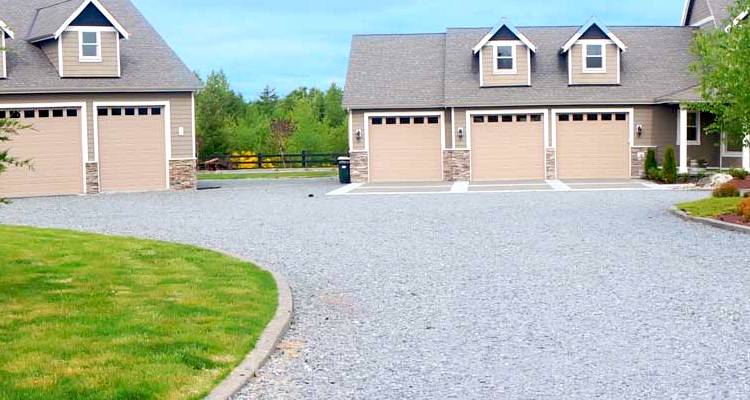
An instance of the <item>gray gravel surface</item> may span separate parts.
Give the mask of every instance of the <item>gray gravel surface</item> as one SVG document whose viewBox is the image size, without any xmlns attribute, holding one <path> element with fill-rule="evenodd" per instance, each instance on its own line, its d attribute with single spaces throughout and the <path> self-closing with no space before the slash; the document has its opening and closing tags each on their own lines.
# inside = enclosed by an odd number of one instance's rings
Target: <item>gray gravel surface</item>
<svg viewBox="0 0 750 400">
<path fill-rule="evenodd" d="M 706 195 L 692 192 L 596 192 L 324 197 L 324 193 L 337 187 L 332 180 L 297 182 L 222 182 L 224 189 L 189 193 L 164 193 L 19 200 L 9 207 L 0 207 L 0 222 L 69 228 L 171 240 L 234 252 L 287 275 L 294 291 L 296 312 L 293 327 L 261 374 L 237 398 L 248 399 L 750 399 L 750 237 L 679 220 L 666 211 L 673 203 Z"/>
</svg>

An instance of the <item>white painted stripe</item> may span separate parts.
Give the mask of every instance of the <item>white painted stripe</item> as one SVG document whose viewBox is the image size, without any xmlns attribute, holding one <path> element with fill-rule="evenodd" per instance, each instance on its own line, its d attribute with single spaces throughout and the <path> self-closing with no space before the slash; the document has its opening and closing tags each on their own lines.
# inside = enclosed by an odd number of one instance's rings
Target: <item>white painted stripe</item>
<svg viewBox="0 0 750 400">
<path fill-rule="evenodd" d="M 464 193 L 468 192 L 469 188 L 469 182 L 463 181 L 457 181 L 459 182 L 455 182 L 451 188 L 451 193 Z"/>
<path fill-rule="evenodd" d="M 481 187 L 532 187 L 537 186 L 542 187 L 546 187 L 550 186 L 546 183 L 518 183 L 516 184 L 472 184 L 469 186 L 478 188 Z"/>
<path fill-rule="evenodd" d="M 558 191 L 571 191 L 571 188 L 560 180 L 549 180 L 548 179 L 547 184 L 555 190 Z"/>
<path fill-rule="evenodd" d="M 340 188 L 327 193 L 328 196 L 337 196 L 346 194 L 353 190 L 358 188 L 362 186 L 362 183 L 352 183 L 354 184 L 349 184 Z"/>
</svg>

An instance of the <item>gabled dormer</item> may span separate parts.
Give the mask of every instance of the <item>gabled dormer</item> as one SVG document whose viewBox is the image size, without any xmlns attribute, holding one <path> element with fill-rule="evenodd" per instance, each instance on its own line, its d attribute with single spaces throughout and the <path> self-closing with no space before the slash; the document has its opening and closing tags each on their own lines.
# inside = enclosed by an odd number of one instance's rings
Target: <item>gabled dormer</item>
<svg viewBox="0 0 750 400">
<path fill-rule="evenodd" d="M 561 53 L 567 57 L 569 85 L 619 85 L 621 81 L 621 55 L 627 48 L 624 43 L 611 32 L 600 22 L 596 18 L 592 18 L 589 22 L 580 28 L 562 47 Z"/>
<path fill-rule="evenodd" d="M 14 37 L 14 33 L 8 26 L 4 21 L 0 20 L 0 52 L 3 54 L 0 58 L 0 63 L 3 65 L 0 65 L 0 79 L 7 79 L 8 75 L 7 50 L 8 40 L 13 39 Z"/>
<path fill-rule="evenodd" d="M 103 6 L 98 0 L 69 0 L 46 7 L 38 9 L 27 41 L 38 45 L 58 71 L 60 77 L 65 78 L 121 77 L 120 40 L 129 38 L 129 34 L 123 27 Z"/>
<path fill-rule="evenodd" d="M 480 87 L 527 86 L 531 86 L 532 53 L 536 53 L 536 46 L 516 28 L 507 22 L 503 22 L 484 36 L 480 42 L 473 49 L 474 55 L 479 57 L 479 77 Z"/>
</svg>

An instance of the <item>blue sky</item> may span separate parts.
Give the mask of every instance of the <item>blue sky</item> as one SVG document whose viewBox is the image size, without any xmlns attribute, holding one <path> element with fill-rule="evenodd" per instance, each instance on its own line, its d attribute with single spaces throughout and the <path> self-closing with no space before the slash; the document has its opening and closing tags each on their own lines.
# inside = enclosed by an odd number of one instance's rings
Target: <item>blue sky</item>
<svg viewBox="0 0 750 400">
<path fill-rule="evenodd" d="M 679 25 L 684 0 L 376 0 L 147 0 L 132 0 L 190 67 L 204 76 L 210 71 L 222 69 L 227 73 L 233 87 L 247 98 L 254 99 L 264 86 L 271 85 L 282 95 L 299 86 L 326 87 L 332 82 L 344 85 L 351 35 L 358 33 L 402 33 L 443 32 L 446 27 L 473 27 L 494 26 L 505 16 L 517 26 L 532 25 L 582 25 L 594 14 L 608 25 Z"/>
</svg>

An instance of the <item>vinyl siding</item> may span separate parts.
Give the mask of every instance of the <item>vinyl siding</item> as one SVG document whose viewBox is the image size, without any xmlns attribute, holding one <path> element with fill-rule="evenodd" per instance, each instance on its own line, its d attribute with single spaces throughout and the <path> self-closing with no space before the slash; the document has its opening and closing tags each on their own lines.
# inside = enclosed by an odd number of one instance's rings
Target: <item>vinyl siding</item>
<svg viewBox="0 0 750 400">
<path fill-rule="evenodd" d="M 635 125 L 643 125 L 643 134 L 639 137 L 636 133 L 635 140 L 635 146 L 656 146 L 658 150 L 657 155 L 658 160 L 661 162 L 665 149 L 669 146 L 675 147 L 677 142 L 677 128 L 678 110 L 676 106 L 641 106 L 635 108 Z"/>
<path fill-rule="evenodd" d="M 583 44 L 576 44 L 570 49 L 571 53 L 570 57 L 571 67 L 570 73 L 571 77 L 571 84 L 576 85 L 605 85 L 618 84 L 618 70 L 620 66 L 618 62 L 618 56 L 619 48 L 613 44 L 606 45 L 606 73 L 583 73 L 584 60 L 583 59 Z"/>
<path fill-rule="evenodd" d="M 454 130 L 455 128 L 454 149 L 467 149 L 467 138 L 466 113 L 467 109 L 463 108 L 456 108 L 454 115 L 455 119 L 455 123 Z M 463 129 L 464 134 L 462 139 L 458 138 L 458 133 L 459 129 Z"/>
<path fill-rule="evenodd" d="M 192 98 L 190 92 L 176 92 L 172 93 L 113 93 L 91 94 L 59 94 L 37 95 L 0 95 L 0 104 L 17 103 L 87 102 L 88 147 L 89 151 L 88 158 L 91 161 L 95 160 L 93 121 L 95 114 L 93 107 L 93 102 L 106 102 L 121 101 L 126 102 L 151 101 L 169 101 L 171 109 L 171 147 L 172 159 L 193 158 L 193 135 L 194 129 L 192 123 Z M 185 136 L 179 136 L 179 127 L 184 127 Z"/>
<path fill-rule="evenodd" d="M 101 50 L 102 62 L 79 62 L 80 51 L 79 46 L 79 32 L 70 32 L 64 32 L 62 36 L 63 52 L 63 77 L 118 77 L 119 75 L 117 47 L 118 33 L 114 32 L 101 32 Z"/>
<path fill-rule="evenodd" d="M 689 14 L 688 25 L 692 25 L 708 17 L 713 16 L 706 0 L 693 0 Z M 710 24 L 708 25 L 714 26 Z"/>
<path fill-rule="evenodd" d="M 482 59 L 483 87 L 512 86 L 525 86 L 529 85 L 529 56 L 528 47 L 521 45 L 516 45 L 516 74 L 494 74 L 494 64 L 496 60 L 494 52 L 494 46 L 489 45 L 482 48 Z"/>
<path fill-rule="evenodd" d="M 352 111 L 352 125 L 350 130 L 352 135 L 351 142 L 353 151 L 364 151 L 366 141 L 364 135 L 365 130 L 364 127 L 364 115 L 365 111 Z M 357 130 L 361 130 L 362 134 L 362 139 L 357 141 L 356 134 Z"/>
<path fill-rule="evenodd" d="M 41 43 L 40 48 L 58 72 L 59 74 L 59 65 L 58 44 L 57 40 L 48 40 Z"/>
</svg>

